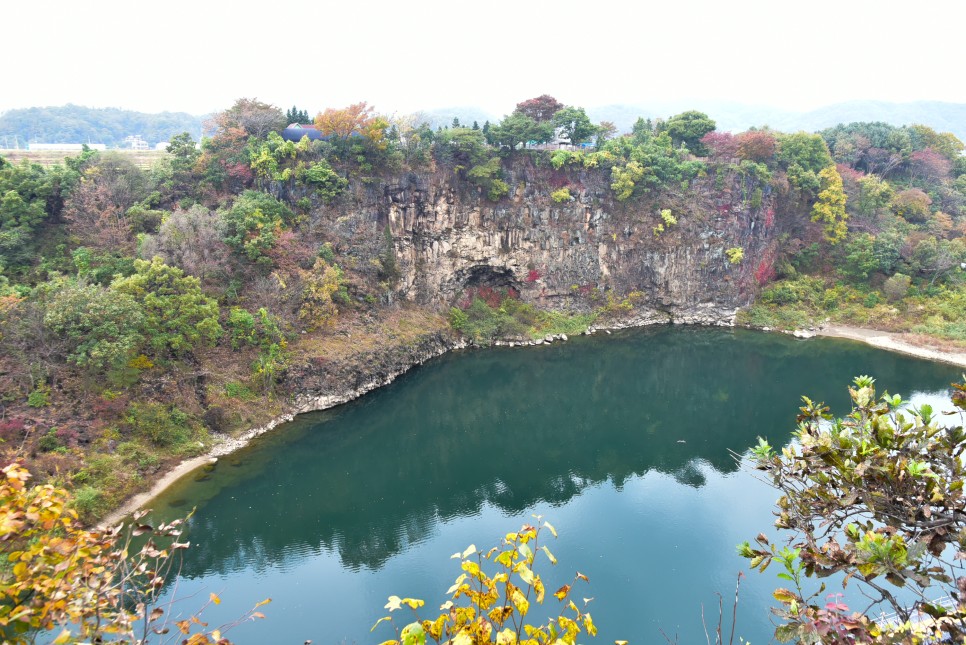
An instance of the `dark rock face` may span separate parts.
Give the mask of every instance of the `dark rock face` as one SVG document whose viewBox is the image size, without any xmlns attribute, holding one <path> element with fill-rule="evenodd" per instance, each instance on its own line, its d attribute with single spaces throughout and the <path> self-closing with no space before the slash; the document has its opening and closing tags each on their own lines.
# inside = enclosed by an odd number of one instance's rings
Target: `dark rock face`
<svg viewBox="0 0 966 645">
<path fill-rule="evenodd" d="M 431 333 L 423 336 L 416 342 L 408 345 L 388 344 L 383 347 L 361 355 L 353 355 L 351 360 L 341 361 L 311 362 L 291 368 L 286 375 L 286 380 L 295 392 L 293 412 L 298 413 L 326 409 L 354 399 L 369 391 L 390 383 L 397 377 L 415 366 L 455 348 L 464 347 L 464 343 L 449 333 Z"/>
<path fill-rule="evenodd" d="M 638 316 L 648 311 L 679 322 L 720 323 L 732 319 L 736 309 L 751 302 L 756 288 L 755 269 L 766 256 L 773 237 L 775 200 L 766 187 L 740 177 L 703 178 L 633 203 L 617 203 L 602 173 L 582 171 L 561 175 L 548 169 L 523 166 L 506 173 L 513 194 L 496 203 L 487 200 L 475 190 L 465 190 L 465 184 L 429 176 L 414 176 L 385 185 L 377 219 L 390 228 L 401 279 L 397 286 L 398 296 L 421 304 L 449 307 L 468 287 L 516 288 L 523 299 L 556 309 L 586 310 L 598 305 L 609 293 L 618 299 L 638 291 Z M 549 195 L 555 185 L 568 185 L 572 198 L 559 204 Z M 745 259 L 732 265 L 725 251 L 741 247 Z M 677 223 L 669 225 L 660 214 L 667 208 Z"/>
</svg>

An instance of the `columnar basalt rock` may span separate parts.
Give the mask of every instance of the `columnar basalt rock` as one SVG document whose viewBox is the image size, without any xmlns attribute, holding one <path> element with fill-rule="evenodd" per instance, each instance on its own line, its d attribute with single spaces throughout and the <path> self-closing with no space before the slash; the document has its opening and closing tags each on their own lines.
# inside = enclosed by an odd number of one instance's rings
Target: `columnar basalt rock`
<svg viewBox="0 0 966 645">
<path fill-rule="evenodd" d="M 753 269 L 775 237 L 765 213 L 776 206 L 774 198 L 766 192 L 755 208 L 743 196 L 753 192 L 736 177 L 726 188 L 716 187 L 710 178 L 698 179 L 689 186 L 663 191 L 646 200 L 623 203 L 615 201 L 602 173 L 581 172 L 562 179 L 550 170 L 530 166 L 508 172 L 507 182 L 517 187 L 511 197 L 492 203 L 474 190 L 458 189 L 459 182 L 433 175 L 411 176 L 404 182 L 386 184 L 379 218 L 389 227 L 401 277 L 396 287 L 399 296 L 418 303 L 445 307 L 453 304 L 468 287 L 515 288 L 524 300 L 555 309 L 588 310 L 600 305 L 609 294 L 619 299 L 637 291 L 636 317 L 662 317 L 677 322 L 714 323 L 733 317 L 736 308 L 751 303 L 756 287 Z M 559 204 L 548 197 L 554 182 L 568 181 L 572 198 Z M 743 248 L 744 261 L 732 265 L 724 251 L 736 247 Z M 661 219 L 661 209 L 670 209 L 678 223 L 669 225 Z"/>
</svg>

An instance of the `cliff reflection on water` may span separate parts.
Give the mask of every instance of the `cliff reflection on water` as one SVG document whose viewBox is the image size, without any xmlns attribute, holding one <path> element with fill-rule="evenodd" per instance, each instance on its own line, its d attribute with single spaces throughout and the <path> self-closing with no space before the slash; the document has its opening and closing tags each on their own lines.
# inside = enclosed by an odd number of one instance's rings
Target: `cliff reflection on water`
<svg viewBox="0 0 966 645">
<path fill-rule="evenodd" d="M 765 434 L 776 444 L 787 440 L 803 393 L 842 409 L 847 400 L 845 387 L 858 372 L 873 371 L 867 360 L 873 350 L 848 342 L 829 340 L 802 342 L 785 337 L 742 331 L 661 327 L 529 349 L 495 349 L 446 356 L 403 377 L 399 382 L 336 410 L 309 415 L 244 452 L 226 458 L 203 480 L 170 492 L 156 508 L 170 518 L 198 504 L 191 531 L 196 536 L 182 572 L 187 577 L 269 566 L 293 568 L 299 559 L 322 552 L 336 552 L 346 569 L 377 569 L 450 518 L 474 516 L 487 504 L 513 516 L 541 502 L 560 507 L 590 486 L 608 482 L 619 491 L 628 479 L 657 470 L 692 488 L 705 485 L 702 464 L 724 474 L 738 468 L 728 450 L 742 451 Z M 955 377 L 955 370 L 876 352 L 873 374 L 893 392 L 910 393 L 912 388 L 939 390 Z"/>
</svg>

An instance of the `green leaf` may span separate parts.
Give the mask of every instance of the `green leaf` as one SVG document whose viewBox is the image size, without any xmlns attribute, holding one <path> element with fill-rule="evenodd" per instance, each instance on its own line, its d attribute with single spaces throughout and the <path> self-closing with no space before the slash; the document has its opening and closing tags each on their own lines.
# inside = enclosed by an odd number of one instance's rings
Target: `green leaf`
<svg viewBox="0 0 966 645">
<path fill-rule="evenodd" d="M 401 635 L 402 639 L 402 645 L 425 645 L 426 639 L 426 634 L 422 625 L 418 622 L 413 622 L 405 627 L 402 631 Z"/>
</svg>

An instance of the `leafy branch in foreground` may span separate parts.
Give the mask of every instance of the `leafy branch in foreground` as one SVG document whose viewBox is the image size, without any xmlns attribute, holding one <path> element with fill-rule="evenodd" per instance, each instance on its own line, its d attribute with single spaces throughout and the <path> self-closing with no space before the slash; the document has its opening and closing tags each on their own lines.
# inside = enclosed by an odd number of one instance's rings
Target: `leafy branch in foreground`
<svg viewBox="0 0 966 645">
<path fill-rule="evenodd" d="M 417 620 L 396 631 L 397 639 L 386 641 L 382 645 L 424 645 L 428 634 L 436 643 L 448 643 L 452 645 L 476 645 L 486 643 L 502 645 L 563 643 L 573 645 L 582 630 L 595 637 L 597 629 L 589 613 L 580 609 L 574 601 L 568 599 L 574 585 L 579 581 L 589 582 L 587 577 L 577 571 L 572 583 L 563 586 L 552 594 L 561 603 L 567 602 L 561 614 L 536 627 L 526 621 L 533 601 L 542 605 L 546 592 L 544 582 L 535 571 L 535 562 L 539 552 L 554 566 L 558 561 L 547 547 L 538 544 L 541 531 L 546 529 L 556 538 L 556 529 L 548 522 L 541 523 L 537 515 L 537 526 L 526 524 L 517 532 L 507 533 L 501 545 L 483 553 L 473 545 L 451 557 L 460 560 L 463 572 L 447 592 L 452 597 L 440 607 L 440 615 L 433 620 Z M 425 604 L 423 600 L 391 596 L 386 606 L 391 612 L 407 606 L 414 612 Z M 498 566 L 492 577 L 482 569 L 488 563 Z M 382 622 L 388 621 L 395 626 L 390 615 L 377 620 L 373 630 Z M 592 599 L 584 599 L 584 606 Z"/>
<path fill-rule="evenodd" d="M 961 643 L 966 637 L 966 515 L 964 494 L 966 435 L 962 423 L 962 410 L 966 409 L 966 385 L 953 384 L 952 404 L 960 410 L 943 413 L 957 423 L 944 425 L 929 404 L 911 408 L 897 395 L 876 396 L 873 377 L 859 376 L 850 389 L 852 412 L 835 420 L 827 407 L 803 397 L 794 442 L 778 453 L 762 438 L 750 454 L 755 466 L 779 492 L 775 527 L 792 532 L 788 546 L 779 546 L 760 533 L 753 544 L 745 542 L 737 548 L 753 567 L 762 571 L 775 561 L 784 569 L 778 576 L 791 584 L 773 593 L 781 607 L 772 610 L 785 622 L 776 629 L 776 638 L 783 643 L 795 639 L 803 643 L 917 643 L 949 638 Z M 869 604 L 861 612 L 850 612 L 840 593 L 828 595 L 824 606 L 817 600 L 825 590 L 824 582 L 815 593 L 806 594 L 804 578 L 821 578 L 841 574 L 843 591 L 851 584 L 859 587 L 854 596 Z M 893 617 L 871 619 L 885 608 Z"/>
<path fill-rule="evenodd" d="M 175 573 L 176 554 L 190 546 L 181 540 L 183 519 L 154 527 L 141 522 L 145 512 L 136 514 L 132 526 L 85 529 L 70 506 L 72 500 L 68 491 L 49 485 L 26 487 L 30 474 L 16 462 L 4 468 L 0 489 L 0 544 L 10 563 L 0 569 L 0 640 L 6 644 L 33 643 L 39 632 L 49 632 L 55 644 L 79 642 L 147 643 L 157 636 L 162 643 L 168 633 L 176 634 L 177 641 L 191 645 L 228 644 L 222 633 L 242 621 L 264 617 L 256 609 L 270 601 L 263 601 L 233 624 L 209 631 L 199 617 L 200 611 L 181 621 L 165 614 L 175 600 L 160 599 L 166 580 Z M 133 538 L 147 536 L 140 548 L 134 547 Z M 206 605 L 221 603 L 219 598 L 212 593 Z"/>
</svg>

